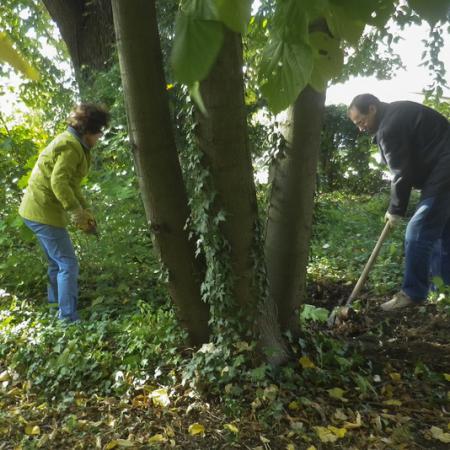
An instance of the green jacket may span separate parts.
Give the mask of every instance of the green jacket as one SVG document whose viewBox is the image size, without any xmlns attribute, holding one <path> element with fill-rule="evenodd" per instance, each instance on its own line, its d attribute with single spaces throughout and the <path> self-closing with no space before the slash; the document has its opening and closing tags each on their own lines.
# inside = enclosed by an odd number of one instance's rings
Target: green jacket
<svg viewBox="0 0 450 450">
<path fill-rule="evenodd" d="M 56 137 L 40 154 L 31 174 L 26 192 L 23 198 L 18 212 L 23 218 L 33 221 L 58 227 L 65 227 L 68 223 L 68 211 L 82 207 L 87 209 L 87 203 L 81 192 L 80 182 L 87 175 L 90 165 L 90 153 L 71 132 L 65 131 Z"/>
</svg>

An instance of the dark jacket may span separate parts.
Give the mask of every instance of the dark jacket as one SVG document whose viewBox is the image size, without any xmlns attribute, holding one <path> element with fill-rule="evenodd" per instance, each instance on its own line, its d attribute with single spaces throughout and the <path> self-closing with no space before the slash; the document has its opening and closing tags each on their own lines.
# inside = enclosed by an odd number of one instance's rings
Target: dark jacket
<svg viewBox="0 0 450 450">
<path fill-rule="evenodd" d="M 403 216 L 406 211 L 412 187 L 422 191 L 422 199 L 432 197 L 444 192 L 450 192 L 450 123 L 446 118 L 434 110 L 418 103 L 407 101 L 399 101 L 391 103 L 382 103 L 379 109 L 379 125 L 374 140 L 378 145 L 383 159 L 389 167 L 393 175 L 391 186 L 391 198 L 388 211 L 393 214 Z"/>
</svg>

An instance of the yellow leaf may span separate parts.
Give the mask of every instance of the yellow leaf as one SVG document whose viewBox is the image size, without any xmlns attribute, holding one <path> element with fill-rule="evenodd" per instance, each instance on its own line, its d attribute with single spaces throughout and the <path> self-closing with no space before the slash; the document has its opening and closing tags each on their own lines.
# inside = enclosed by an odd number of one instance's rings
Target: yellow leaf
<svg viewBox="0 0 450 450">
<path fill-rule="evenodd" d="M 337 387 L 335 388 L 329 389 L 328 392 L 329 396 L 333 398 L 342 400 L 343 401 L 348 401 L 348 400 L 344 398 L 345 391 L 342 389 Z"/>
<path fill-rule="evenodd" d="M 337 428 L 333 426 L 328 426 L 328 429 L 333 433 L 339 438 L 343 438 L 345 435 L 347 431 L 347 429 L 345 428 Z"/>
<path fill-rule="evenodd" d="M 443 375 L 446 380 L 449 381 L 450 381 L 450 374 L 444 373 Z"/>
<path fill-rule="evenodd" d="M 308 447 L 308 449 L 306 450 L 317 450 L 315 446 L 312 446 Z"/>
<path fill-rule="evenodd" d="M 148 442 L 151 443 L 163 443 L 167 441 L 167 439 L 161 434 L 156 434 L 149 438 Z"/>
<path fill-rule="evenodd" d="M 393 372 L 389 374 L 390 378 L 394 381 L 397 382 L 401 381 L 401 374 L 397 372 Z"/>
<path fill-rule="evenodd" d="M 7 370 L 6 370 L 0 373 L 0 382 L 9 381 L 11 380 L 11 377 Z"/>
<path fill-rule="evenodd" d="M 154 406 L 159 406 L 166 407 L 170 405 L 170 401 L 167 390 L 166 388 L 162 388 L 152 391 L 149 395 L 149 397 L 152 398 Z"/>
<path fill-rule="evenodd" d="M 111 441 L 105 446 L 105 450 L 110 450 L 115 448 L 119 445 L 118 444 L 117 440 L 113 440 Z"/>
<path fill-rule="evenodd" d="M 294 444 L 290 444 L 292 443 L 288 444 L 287 443 L 286 450 L 295 450 L 295 448 Z"/>
<path fill-rule="evenodd" d="M 195 424 L 191 424 L 188 429 L 189 434 L 193 436 L 199 434 L 203 434 L 205 433 L 205 429 L 203 425 L 199 423 L 193 423 Z"/>
<path fill-rule="evenodd" d="M 38 435 L 40 434 L 40 430 L 39 426 L 35 425 L 36 426 L 28 425 L 25 428 L 25 434 L 30 435 Z"/>
<path fill-rule="evenodd" d="M 322 442 L 334 442 L 338 440 L 338 436 L 336 435 L 326 427 L 316 426 L 314 427 L 313 427 L 317 434 L 319 438 Z"/>
<path fill-rule="evenodd" d="M 288 408 L 295 411 L 300 409 L 300 406 L 298 402 L 297 401 L 293 401 L 288 404 Z"/>
<path fill-rule="evenodd" d="M 402 404 L 402 402 L 400 400 L 391 399 L 383 401 L 383 404 L 391 406 L 401 406 Z"/>
<path fill-rule="evenodd" d="M 343 425 L 346 429 L 352 429 L 361 427 L 362 424 L 361 420 L 361 416 L 359 412 L 357 412 L 356 419 L 354 423 L 346 421 Z"/>
<path fill-rule="evenodd" d="M 32 80 L 39 80 L 39 74 L 36 69 L 31 66 L 14 48 L 6 33 L 0 33 L 0 61 L 5 61 L 11 65 L 15 69 L 21 72 L 28 78 Z"/>
<path fill-rule="evenodd" d="M 306 356 L 302 356 L 299 360 L 299 362 L 303 369 L 311 369 L 316 368 L 315 364 Z"/>
<path fill-rule="evenodd" d="M 239 431 L 239 429 L 233 424 L 226 424 L 225 423 L 224 428 L 227 429 L 233 433 L 237 434 Z"/>
<path fill-rule="evenodd" d="M 333 426 L 324 427 L 316 426 L 317 427 L 313 427 L 317 434 L 319 438 L 322 442 L 334 442 L 339 439 L 344 437 L 347 431 L 345 428 L 337 428 Z"/>
<path fill-rule="evenodd" d="M 173 89 L 174 85 L 170 83 L 171 84 L 167 84 L 166 86 L 166 90 L 170 90 Z"/>
<path fill-rule="evenodd" d="M 117 439 L 117 443 L 119 447 L 130 448 L 135 446 L 135 443 L 129 440 L 121 439 Z"/>
<path fill-rule="evenodd" d="M 432 426 L 430 430 L 431 434 L 433 438 L 440 441 L 444 443 L 450 443 L 450 433 L 446 433 L 441 429 L 435 426 Z"/>
</svg>

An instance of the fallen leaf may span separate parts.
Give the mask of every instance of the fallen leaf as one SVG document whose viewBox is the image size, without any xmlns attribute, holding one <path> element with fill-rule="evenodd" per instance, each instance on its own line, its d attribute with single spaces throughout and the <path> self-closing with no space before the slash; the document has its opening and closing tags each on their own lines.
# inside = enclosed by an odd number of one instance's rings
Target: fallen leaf
<svg viewBox="0 0 450 450">
<path fill-rule="evenodd" d="M 338 436 L 326 427 L 316 426 L 314 427 L 313 427 L 320 440 L 325 443 L 328 442 L 334 442 L 338 440 Z"/>
<path fill-rule="evenodd" d="M 393 372 L 389 374 L 390 378 L 394 381 L 397 382 L 401 381 L 401 374 L 397 372 Z"/>
<path fill-rule="evenodd" d="M 35 425 L 34 426 L 30 425 L 27 425 L 25 428 L 25 434 L 30 435 L 38 435 L 40 434 L 40 430 L 39 426 Z"/>
<path fill-rule="evenodd" d="M 308 447 L 308 449 L 306 450 L 317 450 L 315 446 L 312 446 Z"/>
<path fill-rule="evenodd" d="M 170 405 L 170 401 L 167 390 L 166 388 L 161 388 L 153 391 L 149 394 L 149 398 L 151 398 L 153 402 L 154 405 L 157 406 L 166 407 Z"/>
<path fill-rule="evenodd" d="M 8 371 L 6 370 L 0 373 L 0 382 L 9 381 L 11 380 L 11 377 Z"/>
<path fill-rule="evenodd" d="M 136 446 L 135 445 L 135 443 L 129 440 L 121 439 L 117 439 L 117 445 L 120 447 L 128 448 Z"/>
<path fill-rule="evenodd" d="M 443 375 L 446 380 L 449 381 L 450 381 L 450 374 L 444 373 Z"/>
<path fill-rule="evenodd" d="M 344 401 L 348 401 L 349 400 L 344 397 L 345 391 L 342 389 L 337 387 L 335 388 L 330 389 L 327 391 L 330 397 Z"/>
<path fill-rule="evenodd" d="M 343 425 L 346 429 L 352 429 L 361 427 L 362 424 L 361 420 L 361 416 L 359 412 L 357 412 L 356 419 L 354 423 L 346 421 Z"/>
<path fill-rule="evenodd" d="M 299 362 L 303 369 L 311 369 L 316 368 L 315 364 L 306 356 L 302 356 L 299 360 Z"/>
<path fill-rule="evenodd" d="M 106 443 L 105 450 L 110 450 L 116 448 L 118 445 L 117 440 L 114 440 L 110 441 L 107 445 Z"/>
<path fill-rule="evenodd" d="M 289 403 L 288 406 L 289 409 L 295 411 L 300 409 L 300 406 L 298 402 L 297 401 L 293 401 Z"/>
<path fill-rule="evenodd" d="M 161 434 L 156 434 L 149 438 L 148 442 L 151 443 L 163 443 L 167 441 L 167 439 Z"/>
<path fill-rule="evenodd" d="M 295 450 L 295 448 L 294 444 L 289 443 L 288 445 L 287 443 L 286 450 Z"/>
<path fill-rule="evenodd" d="M 437 440 L 444 443 L 450 443 L 450 433 L 447 433 L 438 427 L 434 426 L 432 426 L 430 430 L 432 437 Z"/>
<path fill-rule="evenodd" d="M 205 433 L 205 429 L 203 425 L 199 423 L 193 423 L 195 424 L 191 424 L 188 429 L 189 434 L 193 436 L 199 434 L 203 434 Z"/>
<path fill-rule="evenodd" d="M 225 423 L 224 428 L 232 432 L 233 433 L 237 434 L 239 431 L 239 429 L 233 424 L 226 424 Z"/>
<path fill-rule="evenodd" d="M 401 406 L 402 404 L 403 403 L 399 400 L 394 399 L 391 399 L 383 401 L 383 404 L 390 406 Z"/>
</svg>

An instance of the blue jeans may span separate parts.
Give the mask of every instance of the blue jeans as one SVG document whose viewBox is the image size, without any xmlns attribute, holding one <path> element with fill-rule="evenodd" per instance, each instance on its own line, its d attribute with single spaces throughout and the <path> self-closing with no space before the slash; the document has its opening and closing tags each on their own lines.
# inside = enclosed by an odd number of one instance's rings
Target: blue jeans
<svg viewBox="0 0 450 450">
<path fill-rule="evenodd" d="M 78 281 L 79 267 L 72 243 L 68 233 L 65 228 L 56 227 L 24 219 L 25 224 L 31 229 L 36 236 L 48 260 L 48 301 L 51 303 L 58 303 L 58 318 L 70 321 L 75 321 L 79 319 L 77 312 L 78 286 Z"/>
<path fill-rule="evenodd" d="M 434 276 L 440 276 L 446 285 L 450 285 L 450 193 L 445 193 L 437 196 L 424 199 L 418 205 L 415 213 L 408 224 L 405 236 L 405 271 L 402 289 L 413 301 L 426 300 L 430 286 L 430 268 Z"/>
</svg>

